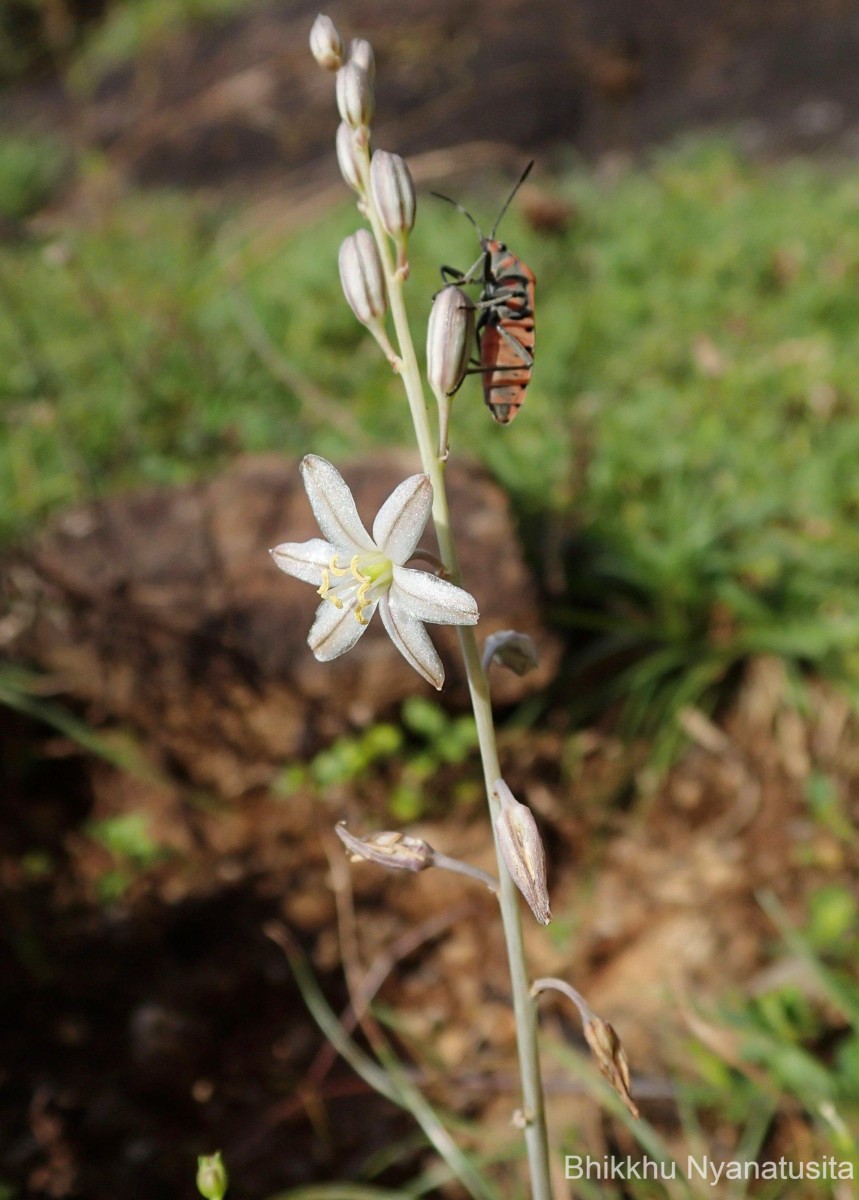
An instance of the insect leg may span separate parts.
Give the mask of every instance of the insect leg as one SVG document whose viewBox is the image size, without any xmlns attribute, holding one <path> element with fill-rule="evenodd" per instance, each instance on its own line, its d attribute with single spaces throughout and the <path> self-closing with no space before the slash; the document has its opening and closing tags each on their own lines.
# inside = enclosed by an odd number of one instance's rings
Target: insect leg
<svg viewBox="0 0 859 1200">
<path fill-rule="evenodd" d="M 441 277 L 445 285 L 451 284 L 458 285 L 469 282 L 465 275 L 458 269 L 443 264 L 440 268 Z"/>
<path fill-rule="evenodd" d="M 527 368 L 532 368 L 534 360 L 533 357 L 518 340 L 514 337 L 505 329 L 503 325 L 497 325 L 498 331 L 508 344 L 513 351 L 518 355 Z"/>
</svg>

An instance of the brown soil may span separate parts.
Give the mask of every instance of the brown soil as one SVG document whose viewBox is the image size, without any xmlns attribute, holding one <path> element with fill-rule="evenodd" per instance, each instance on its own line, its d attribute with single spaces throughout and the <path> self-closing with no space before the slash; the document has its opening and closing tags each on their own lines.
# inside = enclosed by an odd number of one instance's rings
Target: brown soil
<svg viewBox="0 0 859 1200">
<path fill-rule="evenodd" d="M 510 1146 L 509 1120 L 516 1103 L 512 1027 L 499 928 L 490 894 L 466 880 L 435 871 L 403 878 L 368 865 L 348 867 L 330 830 L 344 815 L 355 830 L 391 826 L 384 807 L 390 768 L 321 796 L 303 788 L 286 800 L 261 785 L 224 798 L 210 784 L 204 796 L 179 777 L 154 779 L 81 756 L 69 740 L 28 727 L 4 710 L 3 1007 L 0 1042 L 3 1171 L 33 1196 L 193 1197 L 192 1155 L 222 1147 L 243 1195 L 264 1197 L 301 1180 L 354 1178 L 369 1155 L 405 1137 L 410 1124 L 329 1054 L 296 992 L 280 948 L 267 937 L 273 922 L 303 943 L 335 1008 L 345 1004 L 344 965 L 355 983 L 380 972 L 383 1003 L 396 1011 L 399 1047 L 433 1101 L 474 1119 L 474 1145 L 484 1150 Z M 734 703 L 717 727 L 693 710 L 684 716 L 690 747 L 654 791 L 643 751 L 596 729 L 571 735 L 557 712 L 542 733 L 509 731 L 501 738 L 505 776 L 540 819 L 549 856 L 553 910 L 568 936 L 553 937 L 525 919 L 532 970 L 570 979 L 620 1032 L 630 1055 L 641 1109 L 683 1153 L 674 1096 L 690 1034 L 743 1071 L 739 1045 L 717 1015 L 718 1000 L 732 991 L 749 997 L 778 975 L 815 998 L 815 979 L 777 940 L 756 894 L 770 888 L 798 924 L 814 886 L 854 876 L 855 853 L 808 818 L 803 795 L 812 772 L 826 772 L 851 808 L 858 792 L 857 726 L 842 698 L 815 688 L 811 719 L 797 717 L 777 662 L 753 663 Z M 465 801 L 436 801 L 412 830 L 438 848 L 492 870 L 491 842 L 479 799 L 474 763 L 439 774 L 437 790 Z M 143 810 L 166 857 L 132 876 L 122 900 L 106 905 L 98 897 L 116 860 L 88 834 L 87 820 Z M 600 1122 L 595 1100 L 582 1097 L 577 1082 L 552 1064 L 548 1078 L 554 1127 L 586 1127 L 592 1154 L 625 1144 L 620 1128 Z M 582 1044 L 568 1010 L 545 1001 L 546 1035 Z M 418 1167 L 408 1154 L 385 1178 L 392 1182 Z M 776 1140 L 797 1117 L 786 1112 L 771 1131 Z M 41 876 L 35 854 L 51 856 L 51 873 Z"/>
</svg>

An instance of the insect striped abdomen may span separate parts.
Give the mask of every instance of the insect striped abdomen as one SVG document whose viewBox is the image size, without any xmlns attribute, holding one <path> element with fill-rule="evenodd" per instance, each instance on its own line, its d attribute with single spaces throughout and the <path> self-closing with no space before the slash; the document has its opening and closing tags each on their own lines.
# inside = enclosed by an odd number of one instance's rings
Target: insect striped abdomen
<svg viewBox="0 0 859 1200">
<path fill-rule="evenodd" d="M 486 242 L 487 263 L 481 300 L 485 307 L 479 331 L 480 363 L 485 401 L 494 419 L 501 424 L 511 423 L 524 400 L 533 365 L 535 339 L 534 326 L 534 302 L 535 276 L 529 267 L 498 242 Z"/>
</svg>

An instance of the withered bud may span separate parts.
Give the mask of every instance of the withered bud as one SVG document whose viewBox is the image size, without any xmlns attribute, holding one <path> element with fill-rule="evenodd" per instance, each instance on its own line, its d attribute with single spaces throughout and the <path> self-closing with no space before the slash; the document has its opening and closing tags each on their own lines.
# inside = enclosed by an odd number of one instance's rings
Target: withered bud
<svg viewBox="0 0 859 1200">
<path fill-rule="evenodd" d="M 346 183 L 358 193 L 363 194 L 363 186 L 361 178 L 361 149 L 358 144 L 353 130 L 346 122 L 341 122 L 337 130 L 335 145 L 337 158 L 341 173 Z"/>
<path fill-rule="evenodd" d="M 387 297 L 382 266 L 374 239 L 369 230 L 361 229 L 344 240 L 339 251 L 339 267 L 341 282 L 346 299 L 359 321 L 370 326 L 377 325 L 384 316 L 387 309 Z"/>
<path fill-rule="evenodd" d="M 433 848 L 423 840 L 405 835 L 397 831 L 386 831 L 360 838 L 349 833 L 344 822 L 335 825 L 335 832 L 347 849 L 353 862 L 364 860 L 392 869 L 419 872 L 433 865 L 435 856 Z"/>
<path fill-rule="evenodd" d="M 463 290 L 450 284 L 435 295 L 428 323 L 427 344 L 427 375 L 431 388 L 438 398 L 452 395 L 460 386 L 464 377 L 473 344 L 475 312 L 473 303 Z"/>
<path fill-rule="evenodd" d="M 372 156 L 370 167 L 371 191 L 383 225 L 387 233 L 396 240 L 403 240 L 414 226 L 416 207 L 415 190 L 408 167 L 404 159 L 398 155 L 384 151 L 378 150 Z"/>
<path fill-rule="evenodd" d="M 501 811 L 496 821 L 496 829 L 499 847 L 506 866 L 514 882 L 526 900 L 538 922 L 547 925 L 551 920 L 546 874 L 545 852 L 533 815 L 527 806 L 517 801 L 504 781 L 499 779 L 493 784 L 493 790 L 501 805 Z"/>
<path fill-rule="evenodd" d="M 583 1025 L 584 1035 L 600 1071 L 634 1117 L 639 1117 L 639 1111 L 630 1094 L 631 1081 L 628 1060 L 620 1039 L 612 1025 L 594 1014 Z"/>
<path fill-rule="evenodd" d="M 313 24 L 309 37 L 311 51 L 319 65 L 328 70 L 336 71 L 343 65 L 343 44 L 341 36 L 334 23 L 329 17 L 323 14 L 319 14 Z"/>
<path fill-rule="evenodd" d="M 485 671 L 493 661 L 507 668 L 520 677 L 525 675 L 538 666 L 539 662 L 536 646 L 533 639 L 528 635 L 511 630 L 497 632 L 489 636 L 485 643 L 482 664 Z"/>
<path fill-rule="evenodd" d="M 365 39 L 357 38 L 350 42 L 348 61 L 353 62 L 365 70 L 371 82 L 375 82 L 375 56 L 370 42 Z"/>
<path fill-rule="evenodd" d="M 206 1200 L 222 1200 L 227 1190 L 228 1184 L 228 1177 L 220 1151 L 212 1155 L 198 1157 L 198 1166 L 196 1178 L 197 1189 Z"/>
<path fill-rule="evenodd" d="M 336 95 L 338 110 L 342 120 L 355 130 L 365 129 L 370 125 L 374 110 L 374 98 L 372 82 L 368 73 L 362 66 L 350 61 L 338 70 L 336 81 Z"/>
</svg>

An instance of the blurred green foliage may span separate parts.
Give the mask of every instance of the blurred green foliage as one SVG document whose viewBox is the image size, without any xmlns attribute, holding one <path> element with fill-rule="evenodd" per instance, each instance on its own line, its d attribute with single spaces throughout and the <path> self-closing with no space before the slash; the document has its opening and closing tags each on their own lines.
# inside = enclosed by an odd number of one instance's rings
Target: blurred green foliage
<svg viewBox="0 0 859 1200">
<path fill-rule="evenodd" d="M 54 198 L 65 174 L 68 157 L 60 141 L 49 137 L 5 137 L 0 137 L 0 217 L 12 223 L 30 217 Z"/>
<path fill-rule="evenodd" d="M 110 70 L 133 62 L 181 31 L 192 29 L 197 33 L 205 22 L 221 20 L 253 6 L 253 0 L 169 0 L 134 0 L 130 3 L 126 1 L 109 5 L 103 20 L 93 26 L 83 39 L 70 71 L 70 83 L 82 92 L 92 91 Z"/>
<path fill-rule="evenodd" d="M 200 30 L 206 23 L 222 21 L 265 0 L 153 0 L 4 0 L 0 7 L 0 83 L 52 70 L 59 71 L 64 81 L 82 92 L 93 91 L 112 68 L 134 69 L 134 61 L 179 33 Z"/>
<path fill-rule="evenodd" d="M 120 899 L 137 876 L 163 859 L 167 852 L 153 837 L 148 816 L 142 810 L 119 814 L 89 822 L 85 829 L 88 835 L 108 852 L 114 863 L 98 879 L 99 897 L 103 903 L 110 904 Z"/>
<path fill-rule="evenodd" d="M 774 1112 L 777 1106 L 801 1111 L 810 1123 L 815 1149 L 802 1157 L 833 1155 L 837 1161 L 853 1162 L 854 1174 L 859 1170 L 859 1143 L 856 1136 L 859 1088 L 859 988 L 855 976 L 855 957 L 859 932 L 856 897 L 842 885 L 830 885 L 813 894 L 810 916 L 803 930 L 790 929 L 783 911 L 772 896 L 761 899 L 785 937 L 779 956 L 782 973 L 791 979 L 739 1000 L 721 1014 L 722 1023 L 738 1053 L 738 1060 L 730 1065 L 712 1050 L 696 1044 L 689 1055 L 696 1070 L 696 1081 L 689 1086 L 686 1100 L 750 1127 L 761 1110 Z M 823 1195 L 839 1195 L 837 1186 L 821 1184 Z"/>
<path fill-rule="evenodd" d="M 279 795 L 288 796 L 301 787 L 310 787 L 324 800 L 327 790 L 370 779 L 374 767 L 387 764 L 393 775 L 384 785 L 387 811 L 399 822 L 419 819 L 448 798 L 431 794 L 433 782 L 442 767 L 462 763 L 472 754 L 477 744 L 476 729 L 472 716 L 450 717 L 440 704 L 420 696 L 407 698 L 401 708 L 401 724 L 377 723 L 359 734 L 341 737 L 320 752 L 306 764 L 292 764 L 283 771 L 276 785 Z"/>
</svg>

